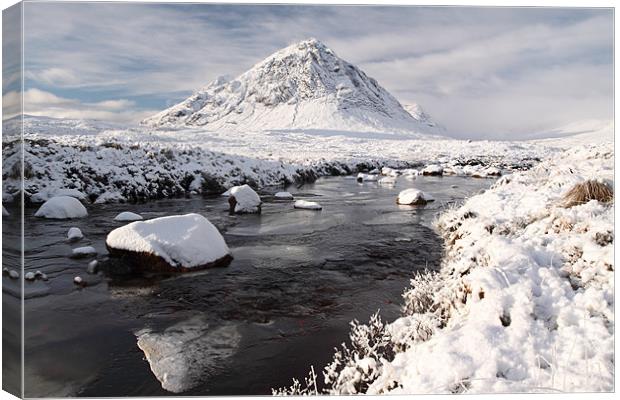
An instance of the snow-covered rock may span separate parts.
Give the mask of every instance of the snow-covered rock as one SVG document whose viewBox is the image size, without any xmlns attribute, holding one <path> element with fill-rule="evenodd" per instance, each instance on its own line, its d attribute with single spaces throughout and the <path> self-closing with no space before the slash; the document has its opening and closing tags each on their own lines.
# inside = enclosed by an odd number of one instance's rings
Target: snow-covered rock
<svg viewBox="0 0 620 400">
<path fill-rule="evenodd" d="M 388 167 L 383 167 L 381 170 L 381 174 L 385 176 L 389 176 L 396 177 L 400 175 L 402 173 L 399 170 Z"/>
<path fill-rule="evenodd" d="M 261 213 L 261 206 L 262 202 L 259 196 L 249 185 L 245 184 L 240 186 L 236 186 L 230 189 L 230 194 L 228 199 L 231 213 L 243 214 L 244 213 Z"/>
<path fill-rule="evenodd" d="M 80 229 L 76 227 L 73 227 L 69 229 L 67 235 L 68 240 L 77 240 L 83 238 L 83 234 Z"/>
<path fill-rule="evenodd" d="M 98 262 L 97 260 L 93 260 L 88 264 L 87 269 L 87 271 L 89 274 L 93 274 L 97 273 L 98 269 Z"/>
<path fill-rule="evenodd" d="M 230 251 L 219 231 L 209 220 L 201 215 L 193 213 L 191 214 L 162 217 L 144 221 L 133 222 L 110 232 L 105 241 L 111 256 L 129 258 L 138 269 L 172 271 L 186 271 L 209 267 L 226 265 L 231 260 Z"/>
<path fill-rule="evenodd" d="M 78 285 L 79 286 L 85 286 L 86 284 L 86 283 L 83 278 L 79 276 L 75 276 L 73 279 L 74 284 Z"/>
<path fill-rule="evenodd" d="M 74 197 L 66 196 L 61 196 L 57 197 L 53 197 L 45 202 L 38 210 L 35 214 L 36 217 L 40 217 L 52 219 L 61 219 L 82 218 L 87 216 L 88 214 L 86 209 L 82 203 Z"/>
<path fill-rule="evenodd" d="M 28 281 L 34 281 L 36 278 L 35 273 L 30 271 L 24 275 L 24 279 Z"/>
<path fill-rule="evenodd" d="M 36 279 L 40 279 L 44 281 L 46 281 L 48 280 L 48 276 L 44 273 L 39 270 L 38 269 L 35 273 L 35 277 Z"/>
<path fill-rule="evenodd" d="M 197 316 L 181 322 L 168 328 L 161 332 L 146 329 L 136 332 L 138 347 L 143 351 L 153 373 L 165 390 L 175 393 L 181 393 L 209 380 L 211 376 L 219 370 L 236 351 L 242 337 L 234 325 L 226 325 L 211 329 L 209 322 L 203 316 Z"/>
<path fill-rule="evenodd" d="M 294 198 L 292 194 L 288 192 L 278 192 L 273 196 L 277 199 L 282 200 L 293 200 Z"/>
<path fill-rule="evenodd" d="M 113 203 L 121 202 L 125 202 L 127 199 L 120 193 L 116 191 L 107 191 L 97 197 L 95 201 L 95 204 Z"/>
<path fill-rule="evenodd" d="M 53 188 L 51 189 L 47 189 L 40 192 L 34 194 L 30 197 L 30 201 L 34 203 L 42 203 L 48 200 L 53 197 L 66 196 L 75 198 L 82 201 L 87 199 L 87 195 L 76 189 L 63 189 Z"/>
<path fill-rule="evenodd" d="M 443 169 L 440 165 L 433 164 L 426 166 L 421 172 L 422 175 L 437 176 L 441 176 L 443 173 Z"/>
<path fill-rule="evenodd" d="M 143 219 L 144 218 L 140 215 L 132 212 L 126 211 L 118 214 L 114 219 L 116 221 L 138 221 Z"/>
<path fill-rule="evenodd" d="M 76 258 L 87 257 L 92 256 L 97 254 L 97 251 L 94 247 L 90 246 L 86 246 L 82 247 L 76 248 L 72 250 L 72 256 Z"/>
<path fill-rule="evenodd" d="M 9 271 L 8 274 L 11 279 L 18 279 L 20 275 L 18 271 L 12 269 L 12 270 Z"/>
<path fill-rule="evenodd" d="M 319 203 L 310 201 L 302 200 L 296 200 L 294 204 L 294 208 L 300 209 L 315 210 L 320 210 L 323 208 L 322 207 Z"/>
<path fill-rule="evenodd" d="M 227 130 L 234 129 L 241 132 L 264 130 L 299 129 L 322 129 L 365 132 L 374 131 L 390 132 L 399 131 L 409 132 L 414 137 L 425 137 L 436 130 L 428 122 L 417 119 L 404 109 L 398 101 L 374 80 L 358 68 L 338 57 L 335 52 L 316 39 L 310 39 L 292 45 L 273 54 L 234 80 L 219 78 L 180 103 L 144 120 L 143 124 L 155 127 L 203 126 L 215 130 Z"/>
<path fill-rule="evenodd" d="M 357 181 L 360 182 L 377 182 L 379 179 L 379 175 L 375 174 L 358 173 L 357 177 Z"/>
<path fill-rule="evenodd" d="M 397 204 L 404 205 L 423 205 L 429 202 L 434 200 L 431 195 L 425 193 L 417 189 L 413 188 L 409 188 L 400 192 L 397 198 Z"/>
</svg>

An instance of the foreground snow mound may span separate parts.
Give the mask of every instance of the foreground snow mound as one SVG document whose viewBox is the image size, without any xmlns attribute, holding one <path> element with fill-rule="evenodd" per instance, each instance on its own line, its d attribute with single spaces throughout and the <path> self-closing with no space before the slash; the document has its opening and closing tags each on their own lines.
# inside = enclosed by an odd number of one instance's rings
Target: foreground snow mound
<svg viewBox="0 0 620 400">
<path fill-rule="evenodd" d="M 317 210 L 321 210 L 322 206 L 318 203 L 304 200 L 296 200 L 294 204 L 294 208 L 300 209 Z"/>
<path fill-rule="evenodd" d="M 127 212 L 122 212 L 117 215 L 114 219 L 116 221 L 138 221 L 143 219 L 144 218 L 140 215 L 132 212 L 129 212 L 125 211 Z"/>
<path fill-rule="evenodd" d="M 230 212 L 239 214 L 246 213 L 260 213 L 261 209 L 261 198 L 249 185 L 245 184 L 243 185 L 234 187 L 230 189 L 229 198 Z"/>
<path fill-rule="evenodd" d="M 414 188 L 410 188 L 400 192 L 397 198 L 397 204 L 404 205 L 422 205 L 426 204 L 430 201 L 434 200 L 430 195 L 423 192 L 419 190 Z"/>
<path fill-rule="evenodd" d="M 180 393 L 188 390 L 206 381 L 224 367 L 226 362 L 237 350 L 241 337 L 236 327 L 227 325 L 212 329 L 204 317 L 194 317 L 187 321 L 181 322 L 168 328 L 162 332 L 154 332 L 148 328 L 136 333 L 138 340 L 137 345 L 144 353 L 154 375 L 160 382 L 163 389 L 175 393 Z"/>
<path fill-rule="evenodd" d="M 200 214 L 190 214 L 157 218 L 151 220 L 134 222 L 114 230 L 107 235 L 106 244 L 111 255 L 125 258 L 132 262 L 137 269 L 172 271 L 179 272 L 227 264 L 231 260 L 230 251 L 219 231 L 210 221 Z"/>
<path fill-rule="evenodd" d="M 57 197 L 53 197 L 45 202 L 38 210 L 35 214 L 36 217 L 40 217 L 52 219 L 65 219 L 86 217 L 88 214 L 86 209 L 82 203 L 74 197 L 64 196 L 59 196 Z"/>
<path fill-rule="evenodd" d="M 429 124 L 427 115 L 413 115 L 405 110 L 398 101 L 372 78 L 355 66 L 338 57 L 334 51 L 316 39 L 310 39 L 292 45 L 273 54 L 234 80 L 219 78 L 200 90 L 184 101 L 143 121 L 147 125 L 157 127 L 203 126 L 212 130 L 236 130 L 241 132 L 270 130 L 313 129 L 366 132 L 374 131 L 389 132 L 400 131 L 409 133 L 411 137 L 430 138 L 427 134 L 436 131 L 435 124 Z"/>
<path fill-rule="evenodd" d="M 446 253 L 439 273 L 422 273 L 414 278 L 404 296 L 403 316 L 389 325 L 373 315 L 368 325 L 354 323 L 350 334 L 351 346 L 342 346 L 324 372 L 327 392 L 331 394 L 377 394 L 613 391 L 614 387 L 614 202 L 606 196 L 600 201 L 593 196 L 585 203 L 565 205 L 565 197 L 588 180 L 602 181 L 612 187 L 614 159 L 613 145 L 574 149 L 544 162 L 531 170 L 501 177 L 488 191 L 470 198 L 459 208 L 448 210 L 435 223 L 445 241 Z M 304 388 L 297 385 L 283 391 L 295 394 L 316 392 L 315 387 Z"/>
</svg>

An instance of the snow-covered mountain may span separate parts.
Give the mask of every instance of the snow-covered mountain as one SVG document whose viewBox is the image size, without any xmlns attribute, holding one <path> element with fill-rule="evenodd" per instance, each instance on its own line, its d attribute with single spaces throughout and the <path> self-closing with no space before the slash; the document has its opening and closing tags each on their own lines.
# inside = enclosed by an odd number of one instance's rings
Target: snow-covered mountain
<svg viewBox="0 0 620 400">
<path fill-rule="evenodd" d="M 430 118 L 424 112 L 410 113 L 389 93 L 372 78 L 355 66 L 340 58 L 332 50 L 316 39 L 309 39 L 285 48 L 275 53 L 235 79 L 219 78 L 196 92 L 192 96 L 180 103 L 144 120 L 143 124 L 154 127 L 204 127 L 210 129 L 221 129 L 232 128 L 246 131 L 312 129 L 355 131 L 408 132 L 422 134 L 431 134 L 436 132 L 435 124 L 429 124 Z"/>
<path fill-rule="evenodd" d="M 411 104 L 403 104 L 403 108 L 415 119 L 421 123 L 429 127 L 433 128 L 437 128 L 442 130 L 446 130 L 435 122 L 428 113 L 426 113 L 420 105 L 416 103 Z"/>
</svg>

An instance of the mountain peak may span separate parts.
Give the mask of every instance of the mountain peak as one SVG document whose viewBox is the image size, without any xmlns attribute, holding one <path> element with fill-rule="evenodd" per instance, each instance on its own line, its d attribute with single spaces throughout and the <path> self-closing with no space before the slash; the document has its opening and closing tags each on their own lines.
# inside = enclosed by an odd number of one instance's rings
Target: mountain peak
<svg viewBox="0 0 620 400">
<path fill-rule="evenodd" d="M 219 79 L 202 88 L 184 101 L 142 122 L 152 126 L 204 126 L 211 129 L 228 129 L 232 128 L 253 131 L 269 129 L 323 129 L 353 131 L 381 131 L 402 130 L 418 132 L 428 131 L 428 125 L 421 123 L 403 108 L 400 103 L 374 80 L 354 65 L 340 58 L 322 42 L 313 37 L 290 45 L 272 54 L 243 74 L 232 80 Z"/>
</svg>

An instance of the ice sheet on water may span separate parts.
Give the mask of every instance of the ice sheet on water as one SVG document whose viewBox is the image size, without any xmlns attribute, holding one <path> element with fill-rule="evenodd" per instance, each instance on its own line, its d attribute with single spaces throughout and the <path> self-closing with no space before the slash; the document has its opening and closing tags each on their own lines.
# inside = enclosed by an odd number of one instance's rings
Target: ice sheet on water
<svg viewBox="0 0 620 400">
<path fill-rule="evenodd" d="M 184 321 L 180 322 L 159 333 L 148 328 L 136 332 L 137 342 L 138 347 L 143 351 L 153 373 L 160 382 L 164 389 L 174 393 L 181 393 L 208 381 L 209 377 L 225 365 L 226 360 L 233 356 L 237 350 L 241 337 L 237 327 L 233 325 L 226 325 L 212 328 L 203 316 L 196 316 Z"/>
</svg>

